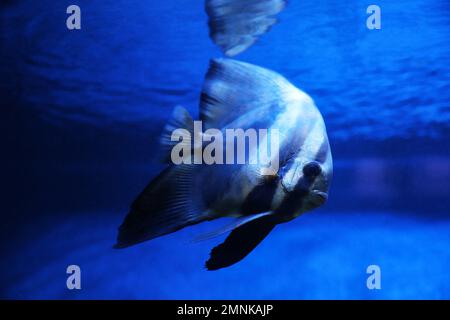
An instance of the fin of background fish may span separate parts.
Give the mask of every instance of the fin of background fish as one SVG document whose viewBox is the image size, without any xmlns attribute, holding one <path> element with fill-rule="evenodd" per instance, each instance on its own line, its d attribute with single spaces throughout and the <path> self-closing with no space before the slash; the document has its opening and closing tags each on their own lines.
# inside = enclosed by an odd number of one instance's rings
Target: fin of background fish
<svg viewBox="0 0 450 320">
<path fill-rule="evenodd" d="M 241 226 L 252 221 L 268 215 L 272 214 L 272 212 L 263 212 L 265 213 L 256 214 L 239 218 L 232 222 L 217 230 L 203 234 L 199 235 L 199 236 L 194 238 L 193 241 L 196 242 L 207 240 L 214 238 L 228 232 Z"/>
<path fill-rule="evenodd" d="M 203 122 L 205 129 L 212 128 L 221 128 L 240 118 L 239 128 L 245 129 L 258 127 L 255 121 L 260 121 L 266 125 L 273 120 L 273 116 L 283 111 L 299 90 L 292 85 L 283 77 L 276 72 L 254 65 L 230 59 L 212 59 L 208 70 L 202 90 L 200 106 L 200 118 Z"/>
<path fill-rule="evenodd" d="M 217 270 L 231 265 L 241 260 L 249 254 L 270 232 L 277 224 L 276 218 L 272 215 L 267 215 L 265 216 L 245 224 L 233 230 L 223 243 L 213 248 L 210 254 L 210 258 L 205 265 L 208 270 Z"/>
<path fill-rule="evenodd" d="M 222 50 L 227 56 L 234 56 L 244 51 L 252 45 L 253 45 L 259 36 L 267 32 L 278 20 L 273 17 L 283 10 L 286 4 L 286 0 L 206 0 L 205 5 L 205 9 L 209 17 L 210 37 Z"/>
<path fill-rule="evenodd" d="M 198 204 L 203 202 L 199 200 L 194 183 L 193 171 L 194 165 L 181 165 L 169 167 L 159 174 L 145 189 L 137 198 L 133 203 L 127 216 L 122 224 L 119 228 L 119 232 L 115 248 L 123 248 L 167 234 L 173 232 L 190 225 L 201 222 L 207 219 L 207 216 L 202 213 L 206 210 Z"/>
</svg>

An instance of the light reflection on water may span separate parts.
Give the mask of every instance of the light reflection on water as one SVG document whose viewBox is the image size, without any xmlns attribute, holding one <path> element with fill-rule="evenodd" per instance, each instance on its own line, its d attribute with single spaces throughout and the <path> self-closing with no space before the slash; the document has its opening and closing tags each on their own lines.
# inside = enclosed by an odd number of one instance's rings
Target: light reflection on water
<svg viewBox="0 0 450 320">
<path fill-rule="evenodd" d="M 167 113 L 177 104 L 187 105 L 196 115 L 199 92 L 209 59 L 221 55 L 209 40 L 204 10 L 201 1 L 191 1 L 178 6 L 176 2 L 104 1 L 95 4 L 88 1 L 79 1 L 83 11 L 83 29 L 77 32 L 68 32 L 61 22 L 60 12 L 65 12 L 64 5 L 45 0 L 32 5 L 19 1 L 10 3 L 1 14 L 6 30 L 2 42 L 12 48 L 4 53 L 13 61 L 9 67 L 19 71 L 20 78 L 12 77 L 10 84 L 22 106 L 39 108 L 48 119 L 66 119 L 70 121 L 86 121 L 99 126 L 117 126 L 121 123 L 136 123 L 145 129 L 167 117 Z M 382 8 L 382 30 L 370 31 L 366 29 L 366 8 L 370 2 L 353 0 L 344 2 L 309 1 L 292 1 L 280 17 L 280 22 L 253 47 L 237 58 L 276 70 L 310 94 L 315 99 L 327 122 L 331 135 L 338 140 L 359 136 L 380 139 L 402 136 L 438 136 L 450 123 L 450 21 L 448 1 L 442 0 L 377 1 Z M 37 7 L 46 9 L 37 12 Z"/>
</svg>

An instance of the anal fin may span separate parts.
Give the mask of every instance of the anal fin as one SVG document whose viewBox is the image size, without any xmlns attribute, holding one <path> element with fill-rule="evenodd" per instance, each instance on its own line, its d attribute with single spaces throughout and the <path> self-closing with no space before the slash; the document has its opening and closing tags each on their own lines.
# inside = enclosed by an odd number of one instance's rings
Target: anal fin
<svg viewBox="0 0 450 320">
<path fill-rule="evenodd" d="M 273 215 L 268 215 L 255 220 L 254 220 L 235 229 L 231 232 L 224 242 L 212 249 L 209 260 L 205 263 L 207 270 L 216 270 L 233 265 L 241 260 L 249 254 L 270 232 L 274 228 L 278 222 Z"/>
</svg>

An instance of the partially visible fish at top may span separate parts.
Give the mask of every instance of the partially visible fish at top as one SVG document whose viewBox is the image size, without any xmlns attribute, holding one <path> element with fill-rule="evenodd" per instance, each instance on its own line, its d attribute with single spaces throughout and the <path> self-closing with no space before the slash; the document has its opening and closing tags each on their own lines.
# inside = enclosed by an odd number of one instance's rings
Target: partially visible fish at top
<svg viewBox="0 0 450 320">
<path fill-rule="evenodd" d="M 277 21 L 276 15 L 282 11 L 286 5 L 287 0 L 205 0 L 205 9 L 209 17 L 209 21 L 210 37 L 222 50 L 227 56 L 234 56 L 244 51 L 255 43 L 259 36 L 267 32 Z"/>
<path fill-rule="evenodd" d="M 213 249 L 206 264 L 207 270 L 215 270 L 229 266 L 243 259 L 267 236 L 276 225 L 290 221 L 305 212 L 321 206 L 327 199 L 333 171 L 332 156 L 323 118 L 311 98 L 277 73 L 261 67 L 230 59 L 212 59 L 201 93 L 200 117 L 205 129 L 216 128 L 223 132 L 227 129 L 276 129 L 279 133 L 279 170 L 270 176 L 263 175 L 250 164 L 169 164 L 145 189 L 133 203 L 129 212 L 119 230 L 116 248 L 123 248 L 173 232 L 190 225 L 223 217 L 239 217 L 232 225 L 212 235 L 232 230 L 224 242 Z M 162 138 L 163 145 L 169 146 L 174 143 L 170 139 L 171 130 L 178 127 L 191 131 L 194 121 L 185 109 L 178 107 Z"/>
</svg>

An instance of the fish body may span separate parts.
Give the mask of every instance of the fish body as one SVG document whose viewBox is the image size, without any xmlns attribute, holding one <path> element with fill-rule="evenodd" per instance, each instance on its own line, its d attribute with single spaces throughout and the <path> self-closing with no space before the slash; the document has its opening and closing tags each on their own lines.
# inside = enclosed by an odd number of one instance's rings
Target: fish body
<svg viewBox="0 0 450 320">
<path fill-rule="evenodd" d="M 213 129 L 226 135 L 227 130 L 265 129 L 278 134 L 277 171 L 270 174 L 262 174 L 264 168 L 259 163 L 229 164 L 195 164 L 191 163 L 171 164 L 149 184 L 133 203 L 129 213 L 120 228 L 116 247 L 122 248 L 176 231 L 187 226 L 222 217 L 238 217 L 236 223 L 218 233 L 232 230 L 226 240 L 211 251 L 211 256 L 205 266 L 210 270 L 216 270 L 233 264 L 242 259 L 258 245 L 277 224 L 289 221 L 300 215 L 321 205 L 327 200 L 332 174 L 332 157 L 323 118 L 311 98 L 275 72 L 250 64 L 229 59 L 213 59 L 210 65 L 201 94 L 200 117 L 205 130 Z M 172 122 L 168 124 L 161 142 L 170 150 L 174 143 L 170 138 L 172 131 L 181 126 L 191 133 L 195 123 L 185 109 L 177 108 Z M 259 145 L 248 150 L 248 159 L 260 152 Z"/>
</svg>

